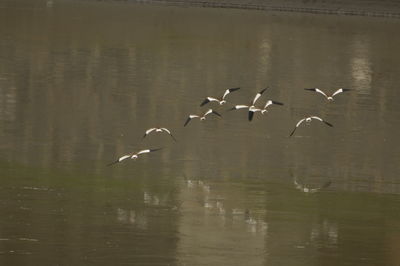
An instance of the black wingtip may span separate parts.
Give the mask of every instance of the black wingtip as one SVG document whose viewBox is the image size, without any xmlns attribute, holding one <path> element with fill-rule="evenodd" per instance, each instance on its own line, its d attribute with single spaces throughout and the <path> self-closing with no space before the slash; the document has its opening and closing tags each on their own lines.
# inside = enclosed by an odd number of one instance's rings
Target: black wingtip
<svg viewBox="0 0 400 266">
<path fill-rule="evenodd" d="M 297 128 L 298 127 L 295 127 L 289 136 L 290 137 L 292 137 L 294 134 Z"/>
<path fill-rule="evenodd" d="M 212 113 L 220 117 L 222 117 L 222 115 L 221 115 L 217 112 L 213 110 Z"/>
<path fill-rule="evenodd" d="M 343 92 L 347 91 L 351 91 L 351 89 L 343 88 L 342 87 Z"/>
<path fill-rule="evenodd" d="M 240 89 L 240 87 L 236 87 L 238 88 L 230 88 L 229 91 L 232 92 Z"/>
<path fill-rule="evenodd" d="M 210 101 L 206 98 L 200 105 L 201 106 L 203 106 L 209 102 Z"/>
<path fill-rule="evenodd" d="M 157 151 L 163 149 L 163 147 L 159 148 L 153 149 L 150 149 L 150 153 L 151 152 Z"/>
<path fill-rule="evenodd" d="M 283 103 L 275 101 L 272 101 L 273 104 L 280 105 L 285 105 Z"/>
<path fill-rule="evenodd" d="M 143 139 L 148 135 L 146 134 L 144 134 L 142 138 Z"/>
<path fill-rule="evenodd" d="M 177 142 L 176 138 L 171 134 L 170 135 L 175 142 Z"/>
<path fill-rule="evenodd" d="M 304 88 L 304 90 L 315 91 L 316 91 L 316 88 Z"/>
<path fill-rule="evenodd" d="M 119 162 L 119 160 L 117 160 L 108 164 L 107 165 L 107 166 L 111 166 Z"/>
<path fill-rule="evenodd" d="M 331 127 L 333 127 L 333 125 L 331 123 L 324 121 L 325 124 Z"/>
<path fill-rule="evenodd" d="M 185 121 L 184 127 L 186 127 L 186 126 L 190 121 L 191 119 L 189 118 L 191 117 L 187 118 L 186 123 Z"/>
<path fill-rule="evenodd" d="M 237 109 L 234 107 L 231 108 L 226 110 L 227 111 L 232 111 Z"/>
<path fill-rule="evenodd" d="M 268 88 L 269 87 L 265 88 L 259 92 L 259 94 L 263 94 Z"/>
</svg>

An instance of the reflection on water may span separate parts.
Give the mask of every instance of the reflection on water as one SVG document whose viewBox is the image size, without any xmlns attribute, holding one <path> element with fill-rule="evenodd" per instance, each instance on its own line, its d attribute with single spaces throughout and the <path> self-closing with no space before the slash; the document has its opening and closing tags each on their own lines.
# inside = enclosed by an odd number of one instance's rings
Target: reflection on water
<svg viewBox="0 0 400 266">
<path fill-rule="evenodd" d="M 400 62 L 398 21 L 347 17 L 275 14 L 234 10 L 161 7 L 129 4 L 77 1 L 21 1 L 5 1 L 0 8 L 0 115 L 0 165 L 2 181 L 0 188 L 0 264 L 72 265 L 76 264 L 197 265 L 397 265 L 400 261 L 397 249 L 400 245 L 398 208 L 400 201 L 398 129 L 400 118 L 397 66 Z M 241 90 L 229 96 L 229 101 L 235 104 L 248 103 L 261 88 L 270 87 L 260 100 L 277 99 L 286 105 L 259 116 L 249 123 L 245 112 L 227 112 L 231 105 L 210 105 L 223 115 L 222 119 L 212 119 L 182 127 L 188 114 L 204 111 L 199 105 L 206 95 L 218 95 L 226 89 L 240 86 Z M 287 137 L 299 118 L 308 115 L 319 115 L 333 124 L 333 128 L 318 126 L 305 127 L 292 138 Z M 318 95 L 305 93 L 305 87 L 317 87 L 332 91 L 342 86 L 353 90 L 330 103 Z M 159 148 L 164 150 L 110 167 L 105 166 L 122 154 L 146 148 Z M 174 133 L 177 143 L 166 134 L 142 136 L 147 128 L 164 125 Z M 305 188 L 320 188 L 316 193 L 305 193 Z"/>
<path fill-rule="evenodd" d="M 366 94 L 371 94 L 372 70 L 371 72 L 370 60 L 369 56 L 370 50 L 368 46 L 370 42 L 364 38 L 368 38 L 366 36 L 362 36 L 356 35 L 354 38 L 352 61 L 351 65 L 353 80 L 352 88 L 356 88 L 359 93 Z"/>
<path fill-rule="evenodd" d="M 222 261 L 225 263 L 233 265 L 259 265 L 263 263 L 265 250 L 264 243 L 266 239 L 268 226 L 264 219 L 265 214 L 263 210 L 259 209 L 255 210 L 236 204 L 242 204 L 234 200 L 230 192 L 224 191 L 224 187 L 216 188 L 200 180 L 186 180 L 181 192 L 181 199 L 183 203 L 180 208 L 182 216 L 179 231 L 182 236 L 178 249 L 180 255 L 180 262 L 184 265 L 190 264 L 195 261 L 201 265 L 211 264 L 214 265 Z M 244 192 L 236 191 L 244 196 Z M 200 261 L 199 258 L 205 258 Z"/>
</svg>

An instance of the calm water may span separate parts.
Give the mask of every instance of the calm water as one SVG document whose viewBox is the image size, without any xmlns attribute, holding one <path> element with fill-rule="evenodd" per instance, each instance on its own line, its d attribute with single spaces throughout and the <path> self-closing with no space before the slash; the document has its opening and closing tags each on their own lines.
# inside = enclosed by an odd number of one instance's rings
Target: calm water
<svg viewBox="0 0 400 266">
<path fill-rule="evenodd" d="M 354 17 L 323 16 L 268 13 L 250 11 L 147 6 L 124 3 L 20 0 L 0 2 L 0 265 L 222 265 L 400 265 L 400 148 L 398 139 L 400 124 L 399 31 L 400 21 Z M 257 115 L 250 124 L 245 111 L 226 112 L 232 105 L 212 105 L 224 118 L 211 117 L 204 122 L 194 121 L 183 127 L 188 114 L 202 111 L 199 105 L 205 96 L 218 96 L 227 88 L 240 86 L 240 90 L 228 96 L 230 103 L 247 104 L 261 88 L 270 87 L 259 102 L 269 99 L 284 102 L 285 106 L 273 106 L 267 115 Z M 296 122 L 305 115 L 318 115 L 335 125 L 332 129 L 318 123 L 299 128 L 294 137 L 288 137 Z M 329 103 L 320 95 L 305 91 L 304 87 L 318 87 L 330 92 L 340 87 L 352 88 L 350 93 L 339 95 L 334 103 Z M 142 149 L 160 147 L 164 149 L 111 167 L 105 166 L 124 154 Z M 145 129 L 155 126 L 169 127 L 178 141 L 174 143 L 168 135 L 151 135 L 142 140 Z M 294 179 L 313 188 L 331 180 L 331 186 L 312 194 L 295 189 Z"/>
</svg>

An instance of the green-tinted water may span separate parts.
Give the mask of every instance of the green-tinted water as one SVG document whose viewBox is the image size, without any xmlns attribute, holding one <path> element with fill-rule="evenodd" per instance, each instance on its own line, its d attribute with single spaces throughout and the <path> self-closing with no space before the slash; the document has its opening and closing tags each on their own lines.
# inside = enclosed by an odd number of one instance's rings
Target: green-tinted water
<svg viewBox="0 0 400 266">
<path fill-rule="evenodd" d="M 400 62 L 398 20 L 277 14 L 235 10 L 159 7 L 121 3 L 54 1 L 0 1 L 0 255 L 0 265 L 11 265 L 319 265 L 398 265 L 400 261 L 397 248 L 400 244 L 399 122 L 400 118 L 398 66 Z M 209 117 L 204 122 L 192 121 L 184 129 L 183 124 L 189 114 L 206 110 L 199 106 L 205 96 L 219 96 L 226 88 L 238 86 L 242 89 L 229 95 L 225 106 L 211 104 L 223 117 Z M 266 115 L 257 114 L 250 124 L 245 111 L 226 112 L 232 104 L 248 104 L 258 90 L 270 86 L 260 100 L 272 99 L 283 102 L 285 106 L 273 106 Z M 333 129 L 317 123 L 298 129 L 294 137 L 288 137 L 297 121 L 305 115 L 318 115 L 333 124 Z M 163 147 L 163 149 L 131 161 L 109 167 L 105 166 L 124 154 L 142 149 Z M 305 91 L 305 87 L 319 87 L 328 91 L 341 87 L 353 89 L 329 103 L 320 95 Z M 154 126 L 166 126 L 178 138 L 176 143 L 167 135 L 150 135 L 142 140 L 145 130 Z M 315 194 L 303 193 L 295 187 L 294 179 L 315 188 L 330 180 L 333 184 Z"/>
</svg>

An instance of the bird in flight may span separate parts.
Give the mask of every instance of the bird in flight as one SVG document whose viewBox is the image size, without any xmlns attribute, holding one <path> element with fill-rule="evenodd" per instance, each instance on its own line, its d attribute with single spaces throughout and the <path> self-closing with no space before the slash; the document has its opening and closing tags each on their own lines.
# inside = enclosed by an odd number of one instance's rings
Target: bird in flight
<svg viewBox="0 0 400 266">
<path fill-rule="evenodd" d="M 348 91 L 350 91 L 350 89 L 341 88 L 337 90 L 332 94 L 331 95 L 327 95 L 326 93 L 321 90 L 317 88 L 305 88 L 305 90 L 313 91 L 321 94 L 329 101 L 334 101 L 334 96 L 335 96 L 341 93 Z"/>
<path fill-rule="evenodd" d="M 329 126 L 332 127 L 334 126 L 321 118 L 317 116 L 308 116 L 310 117 L 306 117 L 298 121 L 298 122 L 293 130 L 290 135 L 291 136 L 295 133 L 296 129 L 304 122 L 306 122 L 306 124 L 310 124 L 312 120 L 317 120 L 324 123 Z"/>
<path fill-rule="evenodd" d="M 114 164 L 119 163 L 125 160 L 130 158 L 131 159 L 136 160 L 139 156 L 139 155 L 148 153 L 156 151 L 161 149 L 163 148 L 160 148 L 156 149 L 148 149 L 142 150 L 136 153 L 127 154 L 122 156 L 115 161 L 108 164 L 107 166 L 110 166 Z"/>
<path fill-rule="evenodd" d="M 268 112 L 267 108 L 271 105 L 284 105 L 283 103 L 271 100 L 268 100 L 265 105 L 262 109 L 260 108 L 252 108 L 251 112 L 249 114 L 249 120 L 252 121 L 254 113 L 259 112 L 262 114 L 264 114 Z"/>
<path fill-rule="evenodd" d="M 257 93 L 253 100 L 251 101 L 249 105 L 236 105 L 232 108 L 228 110 L 248 109 L 248 120 L 251 121 L 255 112 L 262 111 L 262 109 L 256 107 L 255 104 L 256 102 L 267 89 L 266 87 L 265 89 L 264 89 Z"/>
<path fill-rule="evenodd" d="M 294 182 L 295 188 L 305 193 L 313 193 L 317 192 L 322 189 L 326 188 L 331 185 L 332 182 L 330 180 L 324 183 L 322 186 L 313 188 L 307 187 L 306 185 L 298 183 L 296 179 L 297 178 L 294 178 Z"/>
<path fill-rule="evenodd" d="M 146 131 L 143 137 L 144 138 L 152 132 L 156 132 L 160 133 L 165 132 L 170 135 L 173 140 L 176 141 L 175 137 L 172 134 L 167 128 L 157 127 L 153 127 L 155 128 L 150 128 L 147 130 Z"/>
<path fill-rule="evenodd" d="M 200 104 L 200 106 L 204 106 L 206 104 L 210 102 L 217 102 L 221 105 L 225 104 L 226 102 L 226 100 L 225 99 L 228 94 L 232 92 L 240 89 L 239 87 L 237 88 L 233 88 L 227 89 L 224 93 L 222 97 L 218 98 L 210 97 L 206 97 L 204 101 Z"/>
<path fill-rule="evenodd" d="M 211 110 L 213 109 L 209 109 L 202 115 L 192 115 L 194 114 L 189 115 L 189 116 L 186 121 L 184 125 L 185 127 L 192 119 L 197 118 L 199 118 L 201 122 L 202 121 L 205 120 L 207 115 L 212 114 L 216 115 L 220 117 L 222 117 L 218 112 Z"/>
</svg>

